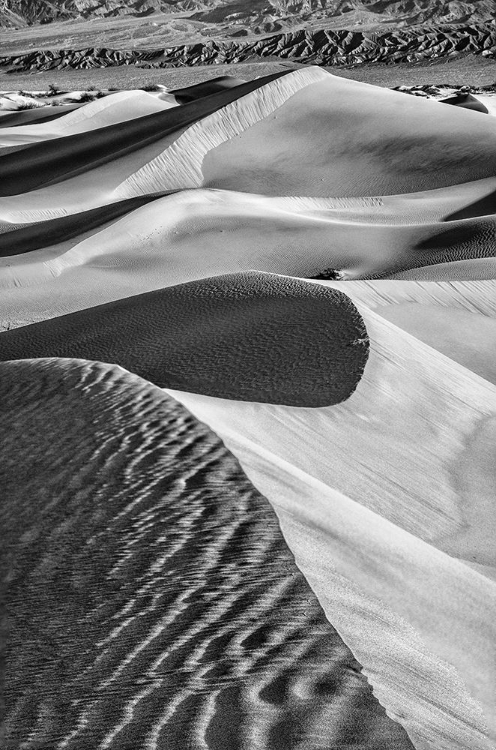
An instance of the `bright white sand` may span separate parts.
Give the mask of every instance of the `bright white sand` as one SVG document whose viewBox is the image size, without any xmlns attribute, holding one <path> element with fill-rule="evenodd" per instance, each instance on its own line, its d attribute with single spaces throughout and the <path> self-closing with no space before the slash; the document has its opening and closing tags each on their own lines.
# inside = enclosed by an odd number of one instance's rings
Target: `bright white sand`
<svg viewBox="0 0 496 750">
<path fill-rule="evenodd" d="M 0 259 L 0 286 L 3 292 L 2 318 L 4 327 L 40 320 L 131 295 L 212 275 L 252 269 L 298 276 L 312 276 L 327 268 L 344 269 L 349 278 L 386 272 L 397 264 L 420 263 L 416 245 L 445 231 L 465 230 L 476 253 L 491 253 L 486 217 L 446 223 L 388 224 L 391 203 L 380 223 L 380 203 L 372 199 L 362 199 L 364 212 L 376 211 L 377 223 L 360 222 L 357 214 L 347 221 L 345 202 L 336 199 L 276 198 L 213 190 L 185 191 L 158 199 L 105 226 L 50 247 Z M 85 179 L 91 196 L 90 172 L 75 180 Z M 72 180 L 53 187 L 66 186 L 69 195 Z M 30 311 L 29 319 L 21 311 Z M 440 241 L 438 253 L 444 252 Z"/>
</svg>

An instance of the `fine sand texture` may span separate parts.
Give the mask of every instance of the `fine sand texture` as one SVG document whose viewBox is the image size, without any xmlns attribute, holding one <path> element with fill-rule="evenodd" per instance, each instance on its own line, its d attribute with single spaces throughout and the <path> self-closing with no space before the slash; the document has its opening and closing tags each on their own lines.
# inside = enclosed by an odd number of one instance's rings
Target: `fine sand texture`
<svg viewBox="0 0 496 750">
<path fill-rule="evenodd" d="M 493 750 L 496 746 L 496 580 L 494 468 L 496 393 L 496 111 L 490 95 L 475 109 L 344 79 L 316 67 L 299 67 L 246 82 L 224 78 L 180 91 L 120 91 L 56 113 L 9 121 L 0 130 L 0 343 L 2 518 L 9 542 L 6 549 L 7 717 L 4 732 L 7 749 L 226 750 Z"/>
</svg>

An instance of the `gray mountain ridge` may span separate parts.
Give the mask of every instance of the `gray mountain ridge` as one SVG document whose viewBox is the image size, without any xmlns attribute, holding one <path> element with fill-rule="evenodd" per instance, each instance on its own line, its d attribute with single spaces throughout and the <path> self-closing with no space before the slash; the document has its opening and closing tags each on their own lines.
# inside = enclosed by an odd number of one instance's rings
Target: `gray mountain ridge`
<svg viewBox="0 0 496 750">
<path fill-rule="evenodd" d="M 193 20 L 222 27 L 227 23 L 247 32 L 262 33 L 287 29 L 297 23 L 336 22 L 347 28 L 392 25 L 480 23 L 494 18 L 494 0 L 443 0 L 434 3 L 430 0 L 0 0 L 0 26 L 18 28 L 22 26 L 74 19 L 111 18 L 127 16 L 141 18 L 157 14 L 183 14 Z"/>
</svg>

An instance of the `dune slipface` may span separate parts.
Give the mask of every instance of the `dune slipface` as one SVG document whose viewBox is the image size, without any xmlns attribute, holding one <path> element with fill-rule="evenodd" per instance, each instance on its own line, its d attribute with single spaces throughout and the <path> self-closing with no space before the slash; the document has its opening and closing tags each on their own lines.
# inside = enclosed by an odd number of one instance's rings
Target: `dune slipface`
<svg viewBox="0 0 496 750">
<path fill-rule="evenodd" d="M 488 114 L 488 109 L 483 103 L 469 93 L 465 94 L 461 93 L 441 99 L 439 102 L 483 113 Z"/>
<path fill-rule="evenodd" d="M 1 521 L 3 533 L 2 560 L 9 579 L 5 600 L 9 614 L 3 747 L 132 750 L 142 747 L 172 750 L 190 748 L 275 748 L 296 746 L 307 736 L 319 747 L 347 740 L 374 750 L 413 748 L 403 730 L 383 713 L 354 660 L 324 616 L 284 542 L 276 518 L 265 499 L 256 492 L 218 438 L 155 387 L 120 368 L 99 363 L 54 359 L 12 362 L 0 364 L 0 475 L 2 479 Z"/>
<path fill-rule="evenodd" d="M 300 280 L 287 279 L 256 272 L 202 280 L 123 300 L 0 334 L 1 360 L 41 357 L 68 357 L 107 361 L 123 366 L 162 387 L 182 388 L 219 397 L 307 406 L 320 406 L 339 402 L 349 397 L 360 379 L 367 359 L 368 343 L 367 334 L 359 313 L 345 294 Z M 197 367 L 191 367 L 191 352 L 195 352 Z"/>
</svg>

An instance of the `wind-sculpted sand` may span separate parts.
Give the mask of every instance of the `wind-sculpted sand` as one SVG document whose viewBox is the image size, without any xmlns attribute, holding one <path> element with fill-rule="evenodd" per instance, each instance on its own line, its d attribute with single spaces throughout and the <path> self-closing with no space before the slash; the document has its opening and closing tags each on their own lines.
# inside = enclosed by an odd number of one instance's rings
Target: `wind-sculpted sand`
<svg viewBox="0 0 496 750">
<path fill-rule="evenodd" d="M 9 587 L 5 748 L 142 748 L 282 748 L 303 746 L 309 737 L 314 748 L 327 748 L 329 742 L 381 750 L 385 742 L 395 750 L 412 748 L 401 729 L 379 709 L 357 663 L 326 620 L 284 542 L 268 502 L 256 492 L 218 438 L 155 387 L 117 367 L 68 359 L 13 362 L 1 365 L 2 517 Z"/>
<path fill-rule="evenodd" d="M 181 401 L 199 420 L 212 427 L 241 462 L 248 476 L 273 504 L 295 558 L 342 637 L 351 645 L 390 715 L 403 723 L 415 745 L 435 748 L 492 748 L 496 739 L 496 717 L 494 712 L 496 559 L 494 543 L 496 516 L 493 500 L 495 474 L 491 448 L 495 432 L 496 388 L 373 314 L 362 311 L 371 342 L 371 357 L 356 392 L 342 405 L 320 409 L 318 416 L 311 410 L 217 399 L 169 390 L 169 394 Z"/>
<path fill-rule="evenodd" d="M 347 747 L 365 750 L 485 750 L 496 747 L 494 450 L 496 398 L 496 130 L 491 97 L 479 111 L 341 79 L 316 68 L 301 68 L 246 82 L 222 79 L 173 93 L 120 92 L 46 118 L 40 115 L 1 128 L 0 273 L 1 429 L 5 436 L 1 465 L 8 488 L 0 507 L 10 542 L 7 550 L 8 648 L 7 747 L 310 750 Z"/>
</svg>

